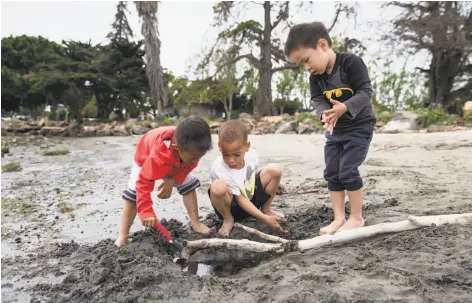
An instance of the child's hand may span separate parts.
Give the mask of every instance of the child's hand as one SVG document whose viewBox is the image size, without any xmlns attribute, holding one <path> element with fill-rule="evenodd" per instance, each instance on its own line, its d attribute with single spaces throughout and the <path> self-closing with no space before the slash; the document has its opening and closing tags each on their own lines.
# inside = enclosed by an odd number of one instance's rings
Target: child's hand
<svg viewBox="0 0 472 303">
<path fill-rule="evenodd" d="M 284 185 L 283 184 L 279 184 L 278 187 L 276 194 L 279 195 L 287 194 L 288 192 L 288 191 Z"/>
<path fill-rule="evenodd" d="M 324 112 L 324 115 L 325 113 L 330 124 L 333 124 L 333 128 L 338 118 L 348 111 L 346 105 L 338 101 L 331 99 L 330 98 L 330 102 L 333 104 L 333 108 Z"/>
<path fill-rule="evenodd" d="M 155 217 L 149 217 L 142 221 L 142 224 L 147 227 L 152 228 L 156 226 L 157 218 Z"/>
<path fill-rule="evenodd" d="M 277 231 L 284 232 L 285 234 L 285 230 L 280 226 L 279 221 L 280 221 L 283 219 L 277 216 L 270 216 L 266 215 L 262 221 L 273 229 Z"/>
<path fill-rule="evenodd" d="M 330 133 L 330 135 L 332 135 L 335 124 L 331 123 L 330 122 L 326 113 L 328 111 L 325 111 L 322 116 L 322 120 L 321 120 L 324 124 L 323 123 L 323 128 L 325 131 Z"/>
<path fill-rule="evenodd" d="M 165 181 L 159 185 L 158 190 L 159 190 L 158 194 L 158 198 L 162 199 L 166 199 L 170 197 L 172 193 L 172 191 L 175 181 L 172 177 L 171 179 Z"/>
</svg>

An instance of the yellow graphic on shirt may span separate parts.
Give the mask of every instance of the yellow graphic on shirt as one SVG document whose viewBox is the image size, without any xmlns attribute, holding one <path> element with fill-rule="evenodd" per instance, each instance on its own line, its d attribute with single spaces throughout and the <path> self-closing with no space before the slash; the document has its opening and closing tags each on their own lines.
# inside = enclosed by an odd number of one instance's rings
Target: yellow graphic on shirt
<svg viewBox="0 0 472 303">
<path fill-rule="evenodd" d="M 343 90 L 352 92 L 351 93 L 351 95 L 354 95 L 354 93 L 352 89 L 350 88 L 336 88 L 338 89 L 334 89 L 326 91 L 323 94 L 329 99 L 331 99 L 333 95 L 337 98 L 341 97 L 343 94 Z"/>
<path fill-rule="evenodd" d="M 250 200 L 254 196 L 255 188 L 255 180 L 256 170 L 253 170 L 250 176 L 246 181 L 245 179 L 244 186 L 246 188 L 240 188 L 240 190 L 243 196 L 244 196 Z M 249 168 L 248 166 L 248 170 L 247 173 L 250 173 Z"/>
</svg>

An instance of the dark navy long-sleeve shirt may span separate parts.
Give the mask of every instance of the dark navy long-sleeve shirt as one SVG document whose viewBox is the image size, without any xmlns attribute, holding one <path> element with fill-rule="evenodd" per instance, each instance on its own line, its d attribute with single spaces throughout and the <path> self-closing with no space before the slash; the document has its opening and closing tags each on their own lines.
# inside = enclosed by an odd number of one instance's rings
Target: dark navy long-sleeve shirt
<svg viewBox="0 0 472 303">
<path fill-rule="evenodd" d="M 367 68 L 362 59 L 353 54 L 343 53 L 336 52 L 336 59 L 334 67 L 330 74 L 314 75 L 310 75 L 310 79 L 311 101 L 313 102 L 317 115 L 321 117 L 324 111 L 331 109 L 333 106 L 330 102 L 330 98 L 346 104 L 347 112 L 342 115 L 337 121 L 335 129 L 341 130 L 346 129 L 358 124 L 369 122 L 376 123 L 376 116 L 372 106 L 371 98 L 373 90 Z"/>
</svg>

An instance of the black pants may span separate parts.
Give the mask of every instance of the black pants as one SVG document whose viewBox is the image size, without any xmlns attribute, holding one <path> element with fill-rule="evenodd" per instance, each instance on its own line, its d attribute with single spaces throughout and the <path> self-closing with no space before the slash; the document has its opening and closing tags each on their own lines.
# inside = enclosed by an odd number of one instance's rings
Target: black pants
<svg viewBox="0 0 472 303">
<path fill-rule="evenodd" d="M 261 171 L 256 175 L 255 184 L 255 188 L 254 195 L 250 201 L 257 207 L 255 208 L 261 209 L 267 202 L 271 197 L 271 195 L 265 192 L 265 189 L 261 181 L 260 176 Z M 251 217 L 251 215 L 241 208 L 237 202 L 234 194 L 231 203 L 231 213 L 235 221 L 239 221 L 239 220 Z M 213 207 L 215 212 L 219 219 L 223 221 L 223 217 L 213 205 Z M 208 194 L 211 200 L 210 190 L 208 188 Z"/>
<path fill-rule="evenodd" d="M 325 133 L 326 141 L 324 152 L 325 164 L 324 177 L 328 184 L 329 191 L 345 191 L 343 190 L 353 191 L 360 190 L 363 186 L 363 182 L 358 169 L 365 159 L 373 136 L 374 127 L 374 123 L 369 122 L 354 126 L 352 128 L 344 130 L 335 130 L 332 135 Z"/>
</svg>

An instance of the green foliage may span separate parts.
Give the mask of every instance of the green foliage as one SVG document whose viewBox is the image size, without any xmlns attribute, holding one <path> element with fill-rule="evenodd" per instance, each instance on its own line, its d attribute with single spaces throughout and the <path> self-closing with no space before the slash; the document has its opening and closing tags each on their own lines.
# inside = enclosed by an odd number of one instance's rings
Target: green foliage
<svg viewBox="0 0 472 303">
<path fill-rule="evenodd" d="M 399 73 L 393 71 L 392 62 L 391 60 L 385 62 L 381 65 L 377 59 L 376 61 L 374 61 L 369 69 L 371 75 L 374 92 L 372 97 L 373 103 L 378 109 L 383 110 L 396 111 L 405 109 L 410 110 L 418 109 L 423 106 L 424 101 L 428 94 L 426 87 L 423 84 L 423 80 L 418 72 L 408 72 L 404 66 Z"/>
<path fill-rule="evenodd" d="M 58 149 L 56 150 L 46 150 L 41 152 L 42 155 L 49 156 L 61 155 L 65 155 L 70 153 L 68 149 Z"/>
<path fill-rule="evenodd" d="M 468 124 L 471 123 L 472 123 L 472 112 L 468 112 L 464 117 L 464 122 Z"/>
<path fill-rule="evenodd" d="M 416 112 L 419 116 L 419 122 L 422 127 L 427 127 L 434 124 L 445 125 L 450 125 L 455 123 L 455 119 L 450 116 L 440 107 L 436 107 L 432 108 L 425 108 L 417 110 L 416 111 Z"/>
<path fill-rule="evenodd" d="M 379 112 L 377 112 L 377 119 L 384 124 L 388 123 L 393 117 L 394 116 L 394 112 L 387 110 L 383 110 Z"/>
<path fill-rule="evenodd" d="M 92 98 L 89 102 L 84 108 L 82 114 L 84 116 L 90 118 L 96 118 L 98 113 L 97 103 L 95 95 L 94 94 Z"/>
<path fill-rule="evenodd" d="M 164 120 L 164 125 L 168 126 L 173 125 L 177 122 L 171 118 L 166 117 Z"/>
<path fill-rule="evenodd" d="M 319 117 L 315 115 L 310 112 L 302 112 L 295 117 L 295 121 L 300 124 L 301 123 L 307 123 L 309 120 L 310 122 L 309 124 L 318 129 L 321 129 L 322 127 L 321 121 Z"/>
<path fill-rule="evenodd" d="M 21 171 L 22 169 L 19 163 L 9 163 L 2 166 L 2 172 L 8 172 Z"/>
<path fill-rule="evenodd" d="M 1 153 L 4 154 L 8 154 L 9 152 L 9 147 L 7 146 L 1 146 Z"/>
</svg>

